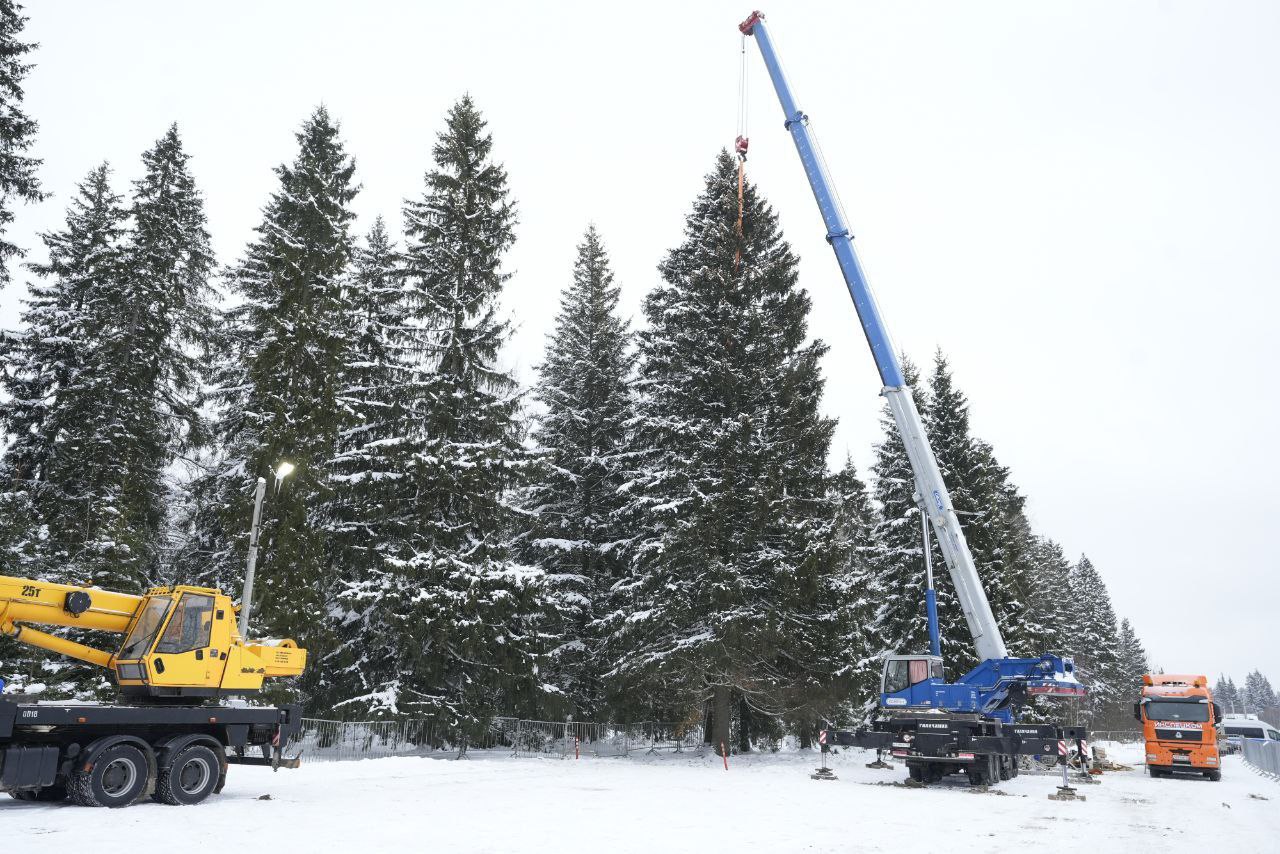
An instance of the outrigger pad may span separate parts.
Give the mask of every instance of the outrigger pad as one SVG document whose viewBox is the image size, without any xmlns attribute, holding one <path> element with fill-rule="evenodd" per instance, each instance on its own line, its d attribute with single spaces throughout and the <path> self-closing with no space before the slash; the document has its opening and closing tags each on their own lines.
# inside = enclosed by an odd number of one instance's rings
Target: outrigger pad
<svg viewBox="0 0 1280 854">
<path fill-rule="evenodd" d="M 1086 801 L 1088 797 L 1078 794 L 1072 787 L 1058 787 L 1057 793 L 1048 795 L 1048 799 L 1058 801 Z"/>
</svg>

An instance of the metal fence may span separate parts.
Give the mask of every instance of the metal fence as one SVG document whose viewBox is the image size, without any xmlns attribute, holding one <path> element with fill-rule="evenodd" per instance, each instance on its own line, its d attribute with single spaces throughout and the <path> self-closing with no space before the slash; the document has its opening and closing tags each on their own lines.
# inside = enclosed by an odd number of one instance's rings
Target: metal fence
<svg viewBox="0 0 1280 854">
<path fill-rule="evenodd" d="M 494 719 L 482 733 L 463 736 L 458 730 L 427 720 L 349 722 L 306 718 L 298 736 L 289 745 L 288 754 L 300 754 L 303 762 L 331 762 L 397 756 L 462 756 L 474 752 L 526 757 L 534 756 L 583 757 L 629 756 L 635 753 L 702 751 L 703 727 L 651 722 L 618 725 L 569 721 L 537 721 L 503 717 Z"/>
<path fill-rule="evenodd" d="M 1089 743 L 1108 742 L 1127 744 L 1144 743 L 1144 733 L 1140 730 L 1104 731 L 1089 731 L 1088 738 Z"/>
<path fill-rule="evenodd" d="M 1241 739 L 1244 760 L 1250 765 L 1263 774 L 1276 779 L 1280 779 L 1280 741 L 1246 738 Z"/>
</svg>

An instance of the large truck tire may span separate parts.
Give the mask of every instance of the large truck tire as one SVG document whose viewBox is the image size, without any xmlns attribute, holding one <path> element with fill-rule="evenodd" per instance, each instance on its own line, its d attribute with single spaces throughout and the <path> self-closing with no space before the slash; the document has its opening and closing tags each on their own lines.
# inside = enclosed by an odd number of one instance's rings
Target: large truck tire
<svg viewBox="0 0 1280 854">
<path fill-rule="evenodd" d="M 77 768 L 71 775 L 68 786 L 68 793 L 72 801 L 82 806 L 117 808 L 131 805 L 139 799 L 148 787 L 150 770 L 148 761 L 140 749 L 129 744 L 118 744 L 104 750 L 96 758 L 88 771 Z"/>
<path fill-rule="evenodd" d="M 1211 770 L 1204 772 L 1204 775 L 1208 780 L 1217 782 L 1221 780 L 1221 770 Z"/>
<path fill-rule="evenodd" d="M 217 787 L 221 770 L 221 763 L 213 750 L 204 744 L 194 744 L 181 750 L 158 769 L 157 783 L 153 799 L 167 805 L 195 805 L 206 799 Z"/>
<path fill-rule="evenodd" d="M 998 770 L 995 756 L 989 754 L 977 756 L 968 768 L 968 778 L 971 786 L 987 786 L 995 782 L 998 777 Z"/>
</svg>

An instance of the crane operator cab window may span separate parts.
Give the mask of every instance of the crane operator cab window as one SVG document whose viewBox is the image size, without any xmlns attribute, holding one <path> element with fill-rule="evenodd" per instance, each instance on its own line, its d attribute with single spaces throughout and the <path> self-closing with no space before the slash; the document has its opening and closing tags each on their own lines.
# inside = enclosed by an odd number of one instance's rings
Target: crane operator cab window
<svg viewBox="0 0 1280 854">
<path fill-rule="evenodd" d="M 182 596 L 179 606 L 170 620 L 156 649 L 157 653 L 177 654 L 209 646 L 212 623 L 214 603 L 213 596 L 187 593 Z"/>
<path fill-rule="evenodd" d="M 155 597 L 148 602 L 117 656 L 117 660 L 134 660 L 142 658 L 148 650 L 167 614 L 172 603 L 168 597 Z"/>
<path fill-rule="evenodd" d="M 931 676 L 939 679 L 943 677 L 941 660 L 927 657 L 892 659 L 886 662 L 882 691 L 887 694 L 897 693 L 928 680 Z"/>
</svg>

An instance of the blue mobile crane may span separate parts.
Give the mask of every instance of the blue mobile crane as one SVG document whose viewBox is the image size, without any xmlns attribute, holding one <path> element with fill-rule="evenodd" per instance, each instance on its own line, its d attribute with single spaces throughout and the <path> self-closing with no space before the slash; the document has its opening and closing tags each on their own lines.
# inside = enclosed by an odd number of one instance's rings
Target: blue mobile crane
<svg viewBox="0 0 1280 854">
<path fill-rule="evenodd" d="M 1016 754 L 1055 754 L 1058 741 L 1083 739 L 1082 729 L 1016 724 L 1017 711 L 1034 695 L 1081 696 L 1084 692 L 1070 659 L 1048 654 L 1035 658 L 1014 658 L 1009 656 L 902 368 L 854 249 L 853 237 L 805 113 L 800 110 L 784 73 L 762 13 L 755 11 L 738 26 L 744 38 L 754 37 L 783 110 L 784 125 L 793 140 L 826 228 L 826 239 L 832 247 L 883 384 L 883 393 L 905 446 L 911 465 L 924 527 L 927 580 L 925 600 L 930 642 L 929 654 L 892 654 L 885 658 L 878 712 L 867 729 L 825 732 L 824 743 L 886 748 L 905 760 L 913 781 L 935 782 L 947 773 L 966 772 L 972 784 L 985 784 L 1017 774 Z M 930 527 L 936 536 L 981 663 L 951 683 L 944 678 L 936 602 L 927 541 Z M 747 140 L 739 137 L 738 153 L 745 155 Z"/>
</svg>

